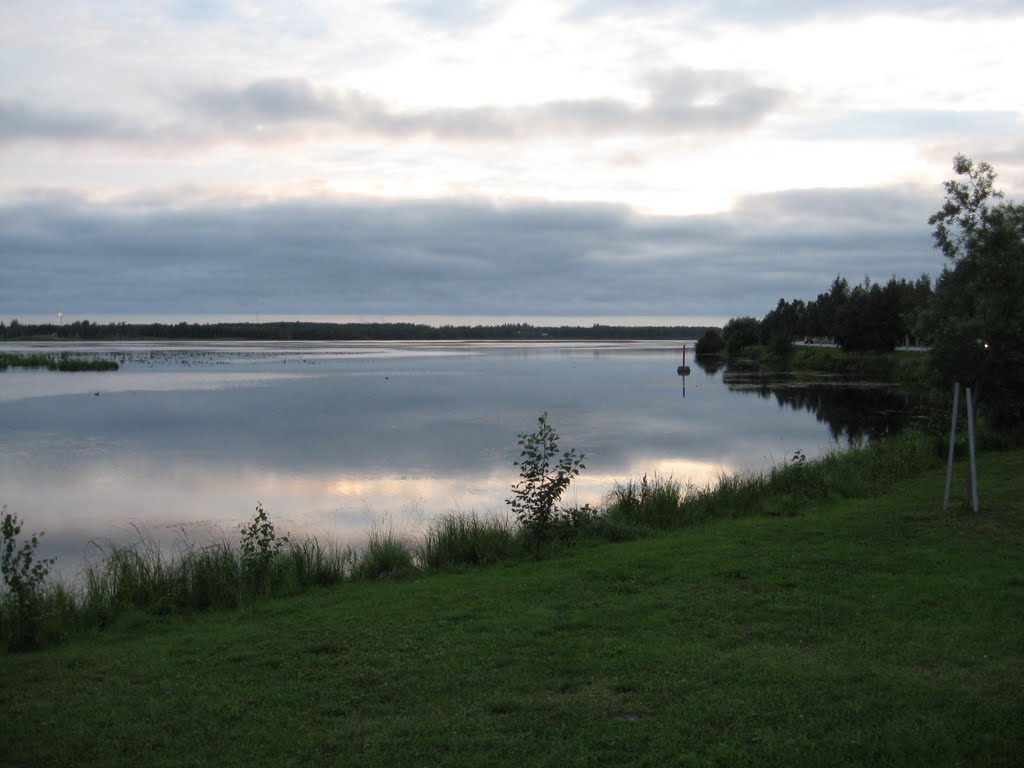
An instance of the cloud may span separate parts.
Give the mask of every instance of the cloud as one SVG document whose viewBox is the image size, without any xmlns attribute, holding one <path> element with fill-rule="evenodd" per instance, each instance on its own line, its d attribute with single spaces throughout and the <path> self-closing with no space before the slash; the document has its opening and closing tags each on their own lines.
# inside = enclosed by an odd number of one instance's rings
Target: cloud
<svg viewBox="0 0 1024 768">
<path fill-rule="evenodd" d="M 185 100 L 185 108 L 195 108 L 203 115 L 231 124 L 248 124 L 254 121 L 287 122 L 303 120 L 333 120 L 348 112 L 359 112 L 361 100 L 369 104 L 369 100 L 356 98 L 353 104 L 329 93 L 320 93 L 305 79 L 271 79 L 256 82 L 237 89 L 224 88 L 206 89 L 191 95 Z"/>
<path fill-rule="evenodd" d="M 262 125 L 319 124 L 326 128 L 391 137 L 427 136 L 443 140 L 503 140 L 555 136 L 607 136 L 623 134 L 679 134 L 742 130 L 753 126 L 782 101 L 783 92 L 756 84 L 738 72 L 679 70 L 650 75 L 647 82 L 649 99 L 643 106 L 612 99 L 566 100 L 510 107 L 437 108 L 417 111 L 398 111 L 354 89 L 340 94 L 315 88 L 306 80 L 265 80 L 237 89 L 208 89 L 194 96 L 192 102 L 205 118 L 243 132 L 257 119 Z"/>
<path fill-rule="evenodd" d="M 904 110 L 874 110 L 870 111 L 852 111 L 840 115 L 802 123 L 787 131 L 787 135 L 807 139 L 850 140 L 856 141 L 901 139 L 924 140 L 935 137 L 967 135 L 974 140 L 988 136 L 1017 137 L 1024 129 L 1024 123 L 1019 112 L 1005 111 Z"/>
<path fill-rule="evenodd" d="M 702 21 L 722 21 L 774 25 L 813 19 L 862 17 L 878 13 L 918 15 L 927 14 L 979 17 L 984 16 L 1017 15 L 1021 13 L 1020 3 L 1015 0 L 989 0 L 979 3 L 952 2 L 948 0 L 842 0 L 838 2 L 823 3 L 818 0 L 781 0 L 777 2 L 751 2 L 747 0 L 699 0 L 695 2 L 681 3 L 675 0 L 582 0 L 570 12 L 570 18 L 583 20 L 606 16 L 656 15 L 680 12 Z"/>
<path fill-rule="evenodd" d="M 42 109 L 19 101 L 0 101 L 0 143 L 24 139 L 40 141 L 72 142 L 87 140 L 114 141 L 137 140 L 143 133 L 128 121 L 107 113 Z"/>
<path fill-rule="evenodd" d="M 66 312 L 104 314 L 199 314 L 248 313 L 256 306 L 280 314 L 616 315 L 723 316 L 764 313 L 782 296 L 809 298 L 824 290 L 838 272 L 858 281 L 865 272 L 880 280 L 892 274 L 911 277 L 942 267 L 932 248 L 926 218 L 940 200 L 913 188 L 877 190 L 809 190 L 747 198 L 732 212 L 712 216 L 640 217 L 622 206 L 550 204 L 495 205 L 477 200 L 405 201 L 296 201 L 245 207 L 227 204 L 202 208 L 139 210 L 58 198 L 25 201 L 0 207 L 0 305 L 6 313 L 47 313 L 56 306 Z"/>
<path fill-rule="evenodd" d="M 265 79 L 239 87 L 209 87 L 187 94 L 180 102 L 175 116 L 154 130 L 105 113 L 77 113 L 43 109 L 18 102 L 0 103 L 0 141 L 154 141 L 178 143 L 288 139 L 300 135 L 360 134 L 388 138 L 428 137 L 443 141 L 509 141 L 553 137 L 590 137 L 728 133 L 750 129 L 783 102 L 783 92 L 759 85 L 741 73 L 682 69 L 652 74 L 647 78 L 648 102 L 637 105 L 614 99 L 567 99 L 532 105 L 398 110 L 358 90 L 334 91 L 317 87 L 307 79 Z"/>
<path fill-rule="evenodd" d="M 450 29 L 459 29 L 480 26 L 490 22 L 498 16 L 500 8 L 498 3 L 486 0 L 400 0 L 392 4 L 392 8 L 422 23 L 434 26 L 440 26 Z"/>
</svg>

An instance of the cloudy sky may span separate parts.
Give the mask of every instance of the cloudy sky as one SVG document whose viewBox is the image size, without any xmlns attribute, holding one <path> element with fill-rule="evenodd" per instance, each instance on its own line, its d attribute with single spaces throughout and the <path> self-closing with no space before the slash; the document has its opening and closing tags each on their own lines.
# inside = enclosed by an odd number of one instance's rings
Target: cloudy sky
<svg viewBox="0 0 1024 768">
<path fill-rule="evenodd" d="M 221 0 L 5 0 L 0 7 L 0 318 L 199 319 L 238 314 L 248 317 L 508 319 L 703 322 L 769 311 L 780 296 L 814 298 L 839 273 L 853 281 L 938 274 L 943 259 L 931 246 L 927 216 L 939 207 L 956 151 L 994 164 L 1011 199 L 1024 192 L 1024 105 L 1019 76 L 1024 4 L 1021 0 L 774 0 L 362 0 L 358 3 Z"/>
</svg>

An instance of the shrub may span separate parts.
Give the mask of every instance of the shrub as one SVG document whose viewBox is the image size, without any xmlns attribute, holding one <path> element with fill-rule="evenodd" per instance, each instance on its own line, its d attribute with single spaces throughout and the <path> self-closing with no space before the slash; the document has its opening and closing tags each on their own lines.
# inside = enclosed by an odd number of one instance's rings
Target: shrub
<svg viewBox="0 0 1024 768">
<path fill-rule="evenodd" d="M 760 321 L 752 317 L 731 318 L 724 328 L 722 334 L 727 354 L 731 356 L 736 355 L 746 347 L 759 345 L 761 337 L 761 325 Z"/>
<path fill-rule="evenodd" d="M 697 342 L 695 348 L 695 354 L 700 355 L 719 354 L 723 352 L 726 345 L 725 340 L 720 332 L 716 329 L 709 329 Z"/>
<path fill-rule="evenodd" d="M 548 415 L 545 411 L 538 419 L 538 428 L 535 432 L 519 434 L 518 444 L 522 446 L 521 459 L 513 463 L 520 468 L 521 480 L 512 486 L 512 497 L 506 500 L 518 520 L 536 541 L 550 538 L 556 518 L 556 505 L 571 482 L 586 467 L 583 463 L 585 455 L 576 453 L 575 448 L 565 452 L 559 457 L 558 434 L 548 421 Z"/>
<path fill-rule="evenodd" d="M 33 535 L 18 548 L 17 539 L 23 527 L 17 516 L 7 512 L 4 505 L 0 533 L 3 543 L 0 565 L 6 592 L 2 597 L 2 612 L 9 626 L 6 630 L 9 648 L 13 650 L 22 650 L 34 647 L 38 644 L 37 634 L 42 620 L 43 587 L 54 559 L 36 559 L 35 554 L 42 533 Z"/>
<path fill-rule="evenodd" d="M 568 507 L 560 509 L 553 520 L 552 529 L 555 539 L 564 544 L 574 546 L 580 538 L 606 538 L 609 532 L 609 527 L 602 524 L 604 519 L 602 514 L 588 504 L 581 506 Z"/>
<path fill-rule="evenodd" d="M 248 584 L 253 591 L 259 591 L 266 588 L 274 561 L 283 546 L 288 543 L 288 537 L 277 537 L 274 526 L 260 503 L 258 503 L 255 514 L 251 522 L 241 528 L 241 570 Z"/>
</svg>

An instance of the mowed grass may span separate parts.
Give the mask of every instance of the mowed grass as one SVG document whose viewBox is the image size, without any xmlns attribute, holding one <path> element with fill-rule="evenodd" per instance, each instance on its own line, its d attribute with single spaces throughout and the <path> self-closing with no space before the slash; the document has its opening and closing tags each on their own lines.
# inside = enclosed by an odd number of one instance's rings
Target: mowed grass
<svg viewBox="0 0 1024 768">
<path fill-rule="evenodd" d="M 396 582 L 351 582 L 229 613 L 124 618 L 119 625 L 40 652 L 0 655 L 1 765 L 175 765 L 589 765 L 1019 765 L 1024 741 L 1024 451 L 984 455 L 981 466 L 983 514 L 941 510 L 942 470 L 899 482 L 879 497 L 825 501 L 796 515 L 723 519 L 632 542 L 584 547 L 559 558 Z"/>
</svg>

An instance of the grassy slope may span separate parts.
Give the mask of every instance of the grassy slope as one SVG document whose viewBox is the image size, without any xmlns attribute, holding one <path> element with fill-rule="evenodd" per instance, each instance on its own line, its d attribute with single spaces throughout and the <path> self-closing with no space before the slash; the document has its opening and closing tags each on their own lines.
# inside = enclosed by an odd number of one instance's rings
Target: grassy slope
<svg viewBox="0 0 1024 768">
<path fill-rule="evenodd" d="M 38 653 L 0 656 L 3 765 L 289 765 L 551 765 L 804 764 L 1013 765 L 1024 749 L 1024 452 L 986 455 L 982 467 L 984 515 L 939 511 L 942 472 L 901 483 L 885 497 L 837 502 L 800 516 L 725 520 L 646 540 L 583 549 L 568 558 L 398 583 L 349 583 L 307 595 L 257 604 L 255 610 L 182 619 L 146 620 Z"/>
</svg>

